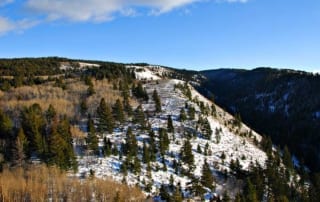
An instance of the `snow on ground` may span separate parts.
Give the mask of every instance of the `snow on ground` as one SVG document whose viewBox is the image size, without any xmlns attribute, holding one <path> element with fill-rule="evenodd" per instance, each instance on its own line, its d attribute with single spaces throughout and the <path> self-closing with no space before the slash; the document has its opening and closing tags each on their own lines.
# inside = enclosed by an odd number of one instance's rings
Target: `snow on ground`
<svg viewBox="0 0 320 202">
<path fill-rule="evenodd" d="M 145 67 L 130 65 L 125 67 L 128 67 L 126 68 L 134 69 L 135 71 L 135 73 L 136 79 L 141 80 L 157 80 L 161 79 L 161 78 L 158 73 L 158 76 L 155 71 L 150 70 L 147 66 Z"/>
<path fill-rule="evenodd" d="M 157 137 L 157 130 L 161 127 L 166 128 L 168 115 L 172 116 L 175 133 L 169 135 L 170 142 L 169 149 L 165 156 L 167 171 L 163 171 L 163 164 L 158 155 L 158 161 L 152 163 L 151 179 L 147 178 L 146 164 L 142 165 L 141 173 L 137 175 L 129 172 L 126 178 L 126 182 L 131 185 L 138 185 L 145 188 L 143 182 L 152 183 L 152 189 L 151 194 L 157 194 L 161 184 L 169 184 L 170 175 L 172 175 L 174 180 L 174 185 L 180 184 L 185 195 L 188 196 L 187 186 L 190 181 L 189 177 L 178 175 L 172 167 L 173 160 L 179 160 L 179 154 L 183 143 L 186 138 L 184 134 L 184 128 L 190 128 L 195 130 L 196 121 L 190 120 L 183 122 L 179 121 L 180 110 L 185 107 L 186 102 L 196 108 L 197 118 L 200 112 L 197 104 L 187 99 L 180 90 L 174 88 L 175 84 L 183 82 L 178 80 L 160 80 L 156 82 L 148 82 L 145 86 L 150 98 L 148 103 L 144 103 L 142 106 L 144 110 L 149 112 L 154 110 L 154 104 L 152 98 L 152 93 L 155 88 L 161 98 L 162 108 L 162 114 L 149 115 L 149 122 Z M 206 158 L 216 178 L 217 187 L 216 192 L 222 194 L 227 182 L 219 178 L 219 173 L 230 170 L 230 161 L 238 159 L 243 169 L 247 170 L 249 166 L 250 162 L 257 162 L 263 166 L 267 158 L 266 154 L 253 144 L 248 137 L 242 137 L 232 132 L 229 127 L 222 124 L 222 118 L 228 120 L 234 118 L 229 114 L 217 107 L 218 112 L 220 117 L 216 118 L 209 116 L 207 118 L 213 132 L 211 140 L 206 140 L 199 136 L 193 137 L 190 141 L 192 145 L 195 162 L 194 161 L 195 168 L 193 172 L 195 176 L 201 177 L 202 166 Z M 79 156 L 79 170 L 78 175 L 82 176 L 89 173 L 91 169 L 95 171 L 95 176 L 101 178 L 111 178 L 119 182 L 124 179 L 123 175 L 120 173 L 121 161 L 119 156 L 114 156 L 97 158 L 90 156 Z M 125 135 L 125 129 L 123 132 L 119 131 L 112 134 L 105 134 L 113 143 L 119 145 L 124 141 Z M 140 147 L 142 147 L 142 142 L 149 138 L 145 131 L 134 130 Z M 192 88 L 192 98 L 196 97 L 201 101 L 210 106 L 212 103 Z M 137 73 L 140 78 L 158 78 L 149 71 Z M 207 156 L 197 151 L 198 145 L 203 152 L 207 143 L 211 152 Z M 215 129 L 221 129 L 219 144 L 215 138 Z M 242 123 L 242 130 L 249 130 L 249 128 Z M 221 159 L 222 152 L 226 155 L 225 159 Z M 262 139 L 259 135 L 254 133 L 257 139 Z"/>
<path fill-rule="evenodd" d="M 80 69 L 82 69 L 88 67 L 100 67 L 100 65 L 98 64 L 88 63 L 80 62 L 78 63 L 80 67 Z"/>
</svg>

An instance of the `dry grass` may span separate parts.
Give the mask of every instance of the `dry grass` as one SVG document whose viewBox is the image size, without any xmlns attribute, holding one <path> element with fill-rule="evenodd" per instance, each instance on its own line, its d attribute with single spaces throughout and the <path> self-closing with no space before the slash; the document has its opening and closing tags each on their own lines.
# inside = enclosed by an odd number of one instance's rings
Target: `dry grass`
<svg viewBox="0 0 320 202">
<path fill-rule="evenodd" d="M 54 87 L 54 82 L 41 85 L 28 86 L 24 86 L 17 88 L 13 88 L 7 92 L 0 91 L 0 106 L 6 111 L 15 111 L 20 109 L 25 106 L 29 106 L 35 103 L 39 104 L 43 110 L 47 110 L 50 104 L 54 106 L 58 114 L 64 114 L 71 118 L 75 117 L 79 115 L 79 106 L 82 98 L 86 96 L 88 87 L 83 82 L 78 79 L 70 79 L 65 81 L 66 85 L 66 91 L 58 87 Z M 117 99 L 121 99 L 121 93 L 117 90 L 113 90 L 112 84 L 106 80 L 93 80 L 94 88 L 96 93 L 93 95 L 87 98 L 88 112 L 95 115 L 96 109 L 102 97 L 106 99 L 107 104 L 113 105 Z M 130 103 L 136 104 L 132 99 Z"/>
<path fill-rule="evenodd" d="M 81 181 L 77 179 L 70 177 L 65 173 L 62 172 L 58 169 L 53 167 L 49 168 L 43 165 L 32 166 L 27 168 L 18 168 L 10 169 L 6 168 L 0 175 L 0 201 L 4 201 L 8 202 L 15 201 L 36 201 L 34 202 L 50 201 L 113 201 L 118 195 L 119 201 L 144 201 L 145 197 L 140 190 L 134 187 L 129 187 L 125 185 L 110 181 L 91 179 Z"/>
</svg>

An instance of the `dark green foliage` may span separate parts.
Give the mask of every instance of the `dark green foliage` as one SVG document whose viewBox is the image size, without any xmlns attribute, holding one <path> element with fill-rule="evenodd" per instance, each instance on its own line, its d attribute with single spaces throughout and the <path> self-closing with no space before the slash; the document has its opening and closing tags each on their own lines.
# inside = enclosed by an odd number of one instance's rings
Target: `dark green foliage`
<svg viewBox="0 0 320 202">
<path fill-rule="evenodd" d="M 110 156 L 112 153 L 112 144 L 109 138 L 108 140 L 106 137 L 104 137 L 103 142 L 104 143 L 103 150 L 105 156 Z"/>
<path fill-rule="evenodd" d="M 105 102 L 104 98 L 101 98 L 100 104 L 97 109 L 98 126 L 98 130 L 101 132 L 105 132 L 106 131 L 110 133 L 112 133 L 114 128 L 114 120 L 111 111 L 110 106 L 107 106 L 106 102 Z"/>
<path fill-rule="evenodd" d="M 82 116 L 86 115 L 88 108 L 86 99 L 82 99 L 80 103 L 80 111 L 81 115 L 84 115 Z"/>
<path fill-rule="evenodd" d="M 283 162 L 286 167 L 290 169 L 294 169 L 293 168 L 292 158 L 291 155 L 287 146 L 285 146 L 283 152 Z"/>
<path fill-rule="evenodd" d="M 93 151 L 95 155 L 99 153 L 98 140 L 96 133 L 96 131 L 93 120 L 92 120 L 91 116 L 89 116 L 88 121 L 88 127 L 87 125 L 88 131 L 88 135 L 86 140 L 88 147 L 88 149 Z"/>
<path fill-rule="evenodd" d="M 183 122 L 187 119 L 187 117 L 184 109 L 183 107 L 180 111 L 180 121 Z"/>
<path fill-rule="evenodd" d="M 142 157 L 143 163 L 148 164 L 150 162 L 150 158 L 151 154 L 152 151 L 150 151 L 150 147 L 145 144 L 147 143 L 143 142 L 143 155 Z"/>
<path fill-rule="evenodd" d="M 320 126 L 319 117 L 316 116 L 316 112 L 319 111 L 320 95 L 319 87 L 320 85 L 320 75 L 305 72 L 289 70 L 283 70 L 267 68 L 259 68 L 249 71 L 245 70 L 225 69 L 202 72 L 209 79 L 200 86 L 199 90 L 205 94 L 210 91 L 216 95 L 216 102 L 231 113 L 240 113 L 242 120 L 256 130 L 271 137 L 273 143 L 277 144 L 283 147 L 287 145 L 291 152 L 304 161 L 308 166 L 312 170 L 316 172 L 320 171 L 320 148 L 318 145 Z M 271 107 L 271 102 L 274 107 Z"/>
<path fill-rule="evenodd" d="M 113 110 L 113 114 L 115 118 L 115 120 L 119 122 L 120 124 L 124 123 L 125 119 L 124 111 L 123 106 L 120 100 L 118 99 L 117 99 L 115 104 L 114 105 Z"/>
<path fill-rule="evenodd" d="M 197 124 L 198 131 L 200 131 L 203 138 L 209 140 L 211 139 L 212 132 L 209 122 L 207 118 L 202 118 L 204 117 L 200 116 L 198 121 Z"/>
<path fill-rule="evenodd" d="M 138 151 L 138 147 L 136 138 L 132 131 L 131 127 L 129 127 L 126 134 L 126 141 L 124 149 L 124 152 L 127 156 L 132 157 L 137 155 Z"/>
<path fill-rule="evenodd" d="M 161 112 L 161 102 L 160 98 L 156 89 L 154 89 L 153 94 L 153 99 L 155 103 L 155 110 L 157 113 Z"/>
<path fill-rule="evenodd" d="M 166 130 L 162 128 L 160 128 L 159 131 L 159 150 L 161 155 L 164 156 L 165 153 L 169 148 L 170 141 Z"/>
<path fill-rule="evenodd" d="M 21 118 L 21 124 L 26 136 L 29 143 L 28 151 L 28 155 L 35 154 L 41 157 L 45 155 L 47 149 L 46 146 L 45 122 L 45 119 L 41 109 L 40 105 L 36 104 L 34 104 L 28 108 L 26 108 L 22 111 Z"/>
<path fill-rule="evenodd" d="M 48 122 L 50 123 L 56 115 L 56 111 L 52 105 L 50 103 L 48 110 L 46 112 L 46 117 Z"/>
<path fill-rule="evenodd" d="M 194 196 L 201 196 L 201 198 L 206 191 L 203 187 L 199 179 L 195 177 L 193 177 L 191 183 L 191 194 L 192 192 Z"/>
<path fill-rule="evenodd" d="M 173 133 L 174 132 L 174 128 L 172 119 L 171 115 L 169 115 L 167 121 L 167 129 L 169 133 Z"/>
<path fill-rule="evenodd" d="M 181 158 L 182 161 L 190 166 L 192 166 L 194 162 L 194 157 L 192 151 L 192 146 L 189 140 L 185 140 L 180 152 Z"/>
<path fill-rule="evenodd" d="M 162 200 L 169 201 L 170 199 L 170 195 L 167 190 L 165 186 L 162 184 L 160 188 L 160 193 L 159 194 Z"/>
<path fill-rule="evenodd" d="M 205 160 L 204 164 L 203 164 L 201 180 L 200 180 L 202 185 L 205 187 L 210 188 L 208 189 L 213 190 L 215 186 L 214 183 L 214 178 L 212 174 L 212 172 L 209 166 L 209 165 L 206 160 Z"/>
<path fill-rule="evenodd" d="M 146 118 L 143 110 L 141 105 L 139 105 L 135 111 L 134 122 L 140 125 L 140 127 L 144 129 L 146 126 Z"/>
<path fill-rule="evenodd" d="M 9 138 L 11 132 L 13 128 L 13 123 L 9 116 L 7 116 L 0 108 L 0 138 L 2 139 Z"/>
<path fill-rule="evenodd" d="M 132 91 L 135 96 L 139 99 L 142 99 L 144 101 L 148 101 L 149 98 L 147 93 L 145 89 L 143 87 L 141 82 L 139 82 L 137 87 L 134 87 L 133 85 L 133 89 Z"/>
<path fill-rule="evenodd" d="M 195 118 L 195 108 L 191 106 L 188 108 L 188 115 L 190 120 L 194 120 Z"/>
<path fill-rule="evenodd" d="M 49 164 L 54 164 L 61 168 L 66 170 L 71 168 L 74 170 L 78 169 L 77 168 L 77 163 L 74 152 L 72 143 L 72 139 L 70 129 L 70 125 L 69 120 L 65 117 L 64 117 L 59 121 L 58 122 L 56 118 L 52 123 L 50 128 L 50 132 L 48 140 L 48 145 L 47 160 Z"/>
</svg>

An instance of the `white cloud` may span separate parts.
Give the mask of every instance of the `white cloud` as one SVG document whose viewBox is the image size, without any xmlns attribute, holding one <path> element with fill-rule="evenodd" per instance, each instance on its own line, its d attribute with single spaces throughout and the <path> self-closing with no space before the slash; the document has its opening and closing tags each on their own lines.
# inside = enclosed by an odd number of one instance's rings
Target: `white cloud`
<svg viewBox="0 0 320 202">
<path fill-rule="evenodd" d="M 0 35 L 4 34 L 5 33 L 14 29 L 14 24 L 11 22 L 6 18 L 0 16 Z"/>
<path fill-rule="evenodd" d="M 141 7 L 147 8 L 151 14 L 158 15 L 172 10 L 178 8 L 197 2 L 209 1 L 211 0 L 27 0 L 27 7 L 33 11 L 46 16 L 47 20 L 51 20 L 64 19 L 71 21 L 94 21 L 98 22 L 105 21 L 112 19 L 115 14 L 119 14 L 125 16 L 131 16 L 137 13 L 134 8 Z M 227 2 L 233 3 L 237 2 L 244 3 L 248 0 L 212 0 L 210 1 Z"/>
<path fill-rule="evenodd" d="M 0 16 L 0 35 L 2 35 L 8 32 L 13 31 L 21 32 L 40 23 L 40 21 L 28 20 L 30 19 L 24 19 L 16 21 L 12 21 L 7 18 L 3 17 Z"/>
<path fill-rule="evenodd" d="M 24 19 L 12 20 L 0 16 L 0 35 L 12 31 L 16 31 L 21 32 L 42 22 L 48 21 L 63 20 L 78 22 L 103 22 L 112 20 L 116 16 L 135 16 L 143 14 L 159 15 L 171 11 L 171 10 L 184 7 L 193 3 L 202 2 L 207 2 L 211 1 L 214 2 L 245 3 L 249 0 L 27 0 L 23 5 L 31 11 L 29 17 Z M 15 1 L 13 0 L 0 0 L 0 6 L 4 6 Z M 139 8 L 144 8 L 143 11 L 148 13 L 140 13 Z M 36 21 L 30 19 L 38 19 Z"/>
</svg>

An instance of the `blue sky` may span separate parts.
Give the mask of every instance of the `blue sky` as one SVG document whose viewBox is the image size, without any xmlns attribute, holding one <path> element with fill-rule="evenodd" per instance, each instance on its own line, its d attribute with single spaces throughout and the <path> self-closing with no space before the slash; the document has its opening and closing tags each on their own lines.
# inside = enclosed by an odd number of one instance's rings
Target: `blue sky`
<svg viewBox="0 0 320 202">
<path fill-rule="evenodd" d="M 264 66 L 279 68 L 289 68 L 310 71 L 320 71 L 320 0 L 169 0 L 24 0 L 0 0 L 0 58 L 53 56 L 121 62 L 144 62 L 196 70 L 222 68 L 244 68 L 248 69 Z"/>
</svg>

